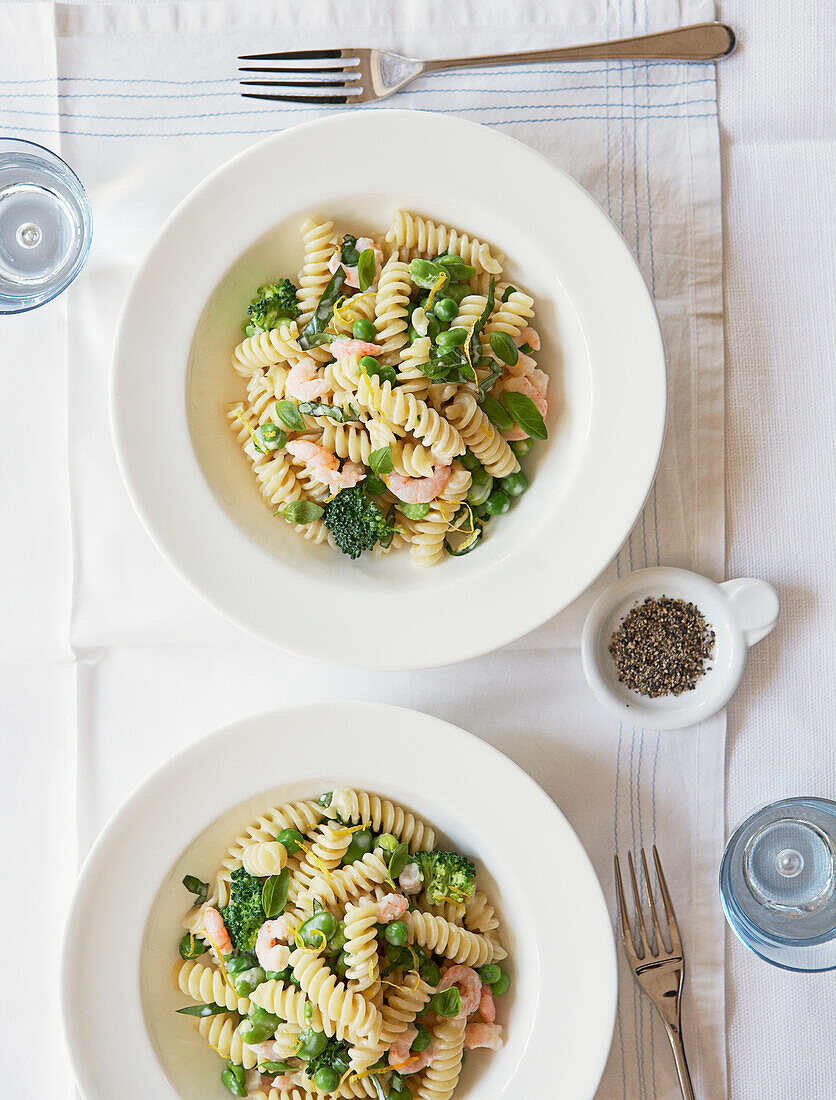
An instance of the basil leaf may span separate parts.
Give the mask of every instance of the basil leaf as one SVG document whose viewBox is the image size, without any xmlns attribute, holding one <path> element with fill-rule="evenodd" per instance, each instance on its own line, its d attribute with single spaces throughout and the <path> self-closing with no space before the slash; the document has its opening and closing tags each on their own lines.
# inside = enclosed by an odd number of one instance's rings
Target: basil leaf
<svg viewBox="0 0 836 1100">
<path fill-rule="evenodd" d="M 489 341 L 491 348 L 494 353 L 501 361 L 510 366 L 514 366 L 518 363 L 519 354 L 518 349 L 509 335 L 504 332 L 497 331 L 490 334 Z"/>
<path fill-rule="evenodd" d="M 512 285 L 506 287 L 501 299 L 503 303 L 507 302 L 510 297 L 512 293 L 517 293 L 517 288 Z"/>
<path fill-rule="evenodd" d="M 506 408 L 496 399 L 490 396 L 486 396 L 482 403 L 482 408 L 485 413 L 493 425 L 501 432 L 508 432 L 513 426 L 513 418 Z"/>
<path fill-rule="evenodd" d="M 386 487 L 384 482 L 375 475 L 367 475 L 364 481 L 364 486 L 367 493 L 373 496 L 379 496 L 385 491 Z"/>
<path fill-rule="evenodd" d="M 277 510 L 276 515 L 281 514 L 288 522 L 299 525 L 306 525 L 320 518 L 324 513 L 323 507 L 311 501 L 303 500 L 297 500 L 290 503 L 283 508 Z"/>
<path fill-rule="evenodd" d="M 333 315 L 335 303 L 339 297 L 346 278 L 346 273 L 343 267 L 338 266 L 336 271 L 327 284 L 312 317 L 299 337 L 298 341 L 301 348 L 306 350 L 313 346 L 312 338 L 323 334 L 325 328 Z"/>
<path fill-rule="evenodd" d="M 298 409 L 300 413 L 306 415 L 328 417 L 339 423 L 348 423 L 359 419 L 359 413 L 352 415 L 351 411 L 342 409 L 341 407 L 317 402 L 299 402 Z"/>
<path fill-rule="evenodd" d="M 389 445 L 371 452 L 369 456 L 369 466 L 376 475 L 380 476 L 386 474 L 391 473 L 393 469 L 393 463 L 391 451 L 391 447 Z"/>
<path fill-rule="evenodd" d="M 530 343 L 526 342 L 521 345 L 519 349 L 520 352 L 526 355 L 531 355 L 534 349 L 532 347 Z"/>
<path fill-rule="evenodd" d="M 424 364 L 419 364 L 420 371 L 433 382 L 453 382 L 474 381 L 476 377 L 475 371 L 467 359 L 462 348 L 457 347 L 444 349 L 433 346 L 430 355 L 430 360 Z"/>
<path fill-rule="evenodd" d="M 275 415 L 284 423 L 286 427 L 292 430 L 304 430 L 305 424 L 302 416 L 297 405 L 293 402 L 289 400 L 282 400 L 276 402 L 274 407 Z"/>
<path fill-rule="evenodd" d="M 481 341 L 480 337 L 485 325 L 493 310 L 495 302 L 495 279 L 492 278 L 489 285 L 489 291 L 486 300 L 486 304 L 478 320 L 474 326 L 470 341 L 470 352 L 471 360 L 475 365 L 481 357 Z"/>
<path fill-rule="evenodd" d="M 390 858 L 388 868 L 389 874 L 389 878 L 393 885 L 406 866 L 409 860 L 409 849 L 407 843 L 400 843 L 393 852 Z"/>
<path fill-rule="evenodd" d="M 274 1061 L 267 1061 L 259 1063 L 258 1067 L 259 1071 L 265 1073 L 273 1075 L 281 1075 L 293 1072 L 295 1068 L 284 1062 Z"/>
<path fill-rule="evenodd" d="M 287 901 L 289 882 L 289 870 L 285 867 L 279 874 L 268 877 L 263 884 L 262 893 L 262 907 L 268 920 L 279 916 L 285 908 Z"/>
<path fill-rule="evenodd" d="M 318 804 L 323 807 L 327 808 L 330 807 L 333 796 L 333 792 L 325 792 L 318 800 Z"/>
<path fill-rule="evenodd" d="M 194 876 L 187 875 L 183 878 L 182 882 L 188 891 L 196 895 L 193 907 L 197 907 L 205 901 L 208 895 L 209 884 L 200 880 Z"/>
<path fill-rule="evenodd" d="M 227 1012 L 226 1007 L 211 1003 L 192 1005 L 176 1010 L 177 1013 L 202 1018 Z"/>
<path fill-rule="evenodd" d="M 374 281 L 376 274 L 376 268 L 375 257 L 373 249 L 369 248 L 360 253 L 357 265 L 357 274 L 359 286 L 361 293 L 369 289 Z"/>
<path fill-rule="evenodd" d="M 355 266 L 358 262 L 360 254 L 357 249 L 357 241 L 356 237 L 350 234 L 346 234 L 343 238 L 340 251 L 340 257 L 342 262 L 349 266 Z"/>
<path fill-rule="evenodd" d="M 524 394 L 510 391 L 504 394 L 504 403 L 516 423 L 533 439 L 544 442 L 548 437 L 548 433 L 542 416 L 532 400 Z"/>
<path fill-rule="evenodd" d="M 449 1018 L 457 1016 L 461 1009 L 461 999 L 459 991 L 454 985 L 448 989 L 438 992 L 430 999 L 429 1003 L 431 1008 L 437 1015 Z"/>
<path fill-rule="evenodd" d="M 479 401 L 483 402 L 488 392 L 497 380 L 501 377 L 503 372 L 502 368 L 495 360 L 485 357 L 491 365 L 489 374 L 479 382 Z"/>
<path fill-rule="evenodd" d="M 421 259 L 413 259 L 409 264 L 409 272 L 413 282 L 418 286 L 424 289 L 431 289 L 442 274 L 447 274 L 438 263 Z"/>
<path fill-rule="evenodd" d="M 411 520 L 420 520 L 426 517 L 429 511 L 429 504 L 425 503 L 416 503 L 412 504 L 400 502 L 396 505 L 398 511 Z"/>
</svg>

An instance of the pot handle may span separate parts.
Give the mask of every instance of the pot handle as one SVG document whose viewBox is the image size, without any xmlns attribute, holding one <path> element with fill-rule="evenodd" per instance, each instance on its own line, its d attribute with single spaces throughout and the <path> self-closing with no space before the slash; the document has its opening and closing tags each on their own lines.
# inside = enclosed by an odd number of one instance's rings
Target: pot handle
<svg viewBox="0 0 836 1100">
<path fill-rule="evenodd" d="M 771 632 L 778 620 L 780 609 L 780 603 L 778 595 L 774 588 L 765 581 L 754 578 L 740 578 L 721 583 L 720 587 L 732 610 L 733 614 L 744 634 L 747 646 L 752 646 Z"/>
</svg>

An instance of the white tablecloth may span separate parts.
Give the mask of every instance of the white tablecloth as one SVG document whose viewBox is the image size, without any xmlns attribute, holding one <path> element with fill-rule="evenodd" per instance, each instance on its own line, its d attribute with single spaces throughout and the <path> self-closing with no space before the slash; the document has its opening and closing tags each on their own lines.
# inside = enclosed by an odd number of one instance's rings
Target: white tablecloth
<svg viewBox="0 0 836 1100">
<path fill-rule="evenodd" d="M 583 688 L 574 647 L 585 601 L 505 653 L 437 673 L 368 678 L 319 672 L 245 639 L 188 594 L 156 555 L 127 506 L 107 442 L 105 380 L 114 313 L 149 236 L 178 198 L 208 170 L 253 139 L 259 128 L 217 72 L 222 5 L 181 5 L 175 13 L 35 5 L 15 42 L 7 34 L 0 74 L 0 118 L 5 129 L 58 148 L 92 185 L 97 245 L 83 278 L 64 299 L 43 311 L 0 322 L 4 394 L 0 479 L 7 516 L 2 545 L 9 598 L 0 643 L 6 699 L 4 809 L 11 835 L 6 880 L 22 882 L 26 914 L 3 913 L 13 935 L 57 938 L 73 875 L 74 817 L 82 854 L 112 809 L 171 749 L 240 714 L 316 693 L 387 699 L 432 711 L 479 732 L 530 770 L 562 806 L 587 844 L 607 889 L 613 837 L 623 848 L 655 836 L 690 855 L 673 873 L 694 963 L 686 1023 L 701 1095 L 723 1096 L 722 947 L 713 877 L 722 830 L 722 723 L 700 732 L 699 751 L 606 721 Z M 721 121 L 740 128 L 728 148 L 729 574 L 765 575 L 778 585 L 786 604 L 783 624 L 754 656 L 735 704 L 728 813 L 731 821 L 756 802 L 801 789 L 833 795 L 833 744 L 828 768 L 826 659 L 828 515 L 828 357 L 826 296 L 833 257 L 825 193 L 833 162 L 820 89 L 801 121 L 788 96 L 806 69 L 777 67 L 771 27 L 743 10 L 723 13 L 744 30 L 742 52 L 723 66 Z M 674 281 L 659 277 L 677 256 L 658 256 L 659 240 L 676 241 L 660 210 L 675 212 L 705 233 L 714 209 L 713 70 L 650 71 L 653 107 L 643 113 L 644 75 L 584 72 L 555 74 L 520 73 L 502 84 L 449 78 L 403 105 L 458 108 L 539 145 L 581 178 L 620 224 L 656 291 L 673 361 L 689 370 L 712 343 L 714 355 L 690 376 L 711 386 L 722 360 L 710 297 L 683 310 Z M 832 981 L 782 975 L 732 947 L 729 977 L 732 1096 L 830 1096 L 836 1062 L 823 1037 L 833 1014 Z M 31 1044 L 36 1019 L 57 1030 L 54 990 L 56 949 L 46 955 L 16 952 L 5 972 L 4 1022 L 16 1053 L 10 1080 L 20 1095 L 64 1096 L 72 1091 L 59 1051 L 47 1063 Z M 571 25 L 534 5 L 491 36 L 485 5 L 444 10 L 444 53 L 588 38 L 606 28 L 601 4 L 573 4 Z M 601 1096 L 675 1096 L 659 1028 L 626 979 L 613 1051 Z M 694 439 L 709 443 L 705 498 L 687 496 L 683 519 L 662 530 L 662 560 L 722 572 L 722 515 L 715 515 L 723 427 L 693 395 L 680 392 L 704 417 Z M 360 4 L 378 41 L 430 53 L 417 5 L 396 17 L 387 5 Z M 619 570 L 655 561 L 655 519 L 650 511 L 618 559 Z M 695 441 L 673 433 L 679 449 L 666 455 L 664 499 L 693 480 L 683 475 Z M 652 140 L 671 140 L 684 163 L 645 171 L 646 119 L 654 116 Z M 644 28 L 645 9 L 609 4 L 609 34 Z M 706 7 L 689 5 L 683 20 L 673 4 L 649 2 L 651 27 L 705 17 Z M 562 134 L 588 134 L 590 123 L 605 131 L 597 160 Z M 682 265 L 713 262 L 710 227 L 697 254 L 684 252 Z M 811 7 L 786 19 L 793 28 L 818 33 Z M 50 449 L 31 433 L 33 419 L 50 424 Z M 19 994 L 38 980 L 37 1016 Z M 641 202 L 644 180 L 654 180 L 654 206 Z M 160 131 L 195 135 L 185 142 L 154 139 Z M 719 286 L 711 272 L 700 271 L 694 287 Z M 494 86 L 491 112 L 475 89 Z M 323 5 L 321 18 L 339 20 L 338 6 Z M 463 89 L 455 100 L 438 94 L 443 87 Z M 21 28 L 18 8 L 0 10 Z M 798 1018 L 807 1026 L 782 1037 Z"/>
</svg>

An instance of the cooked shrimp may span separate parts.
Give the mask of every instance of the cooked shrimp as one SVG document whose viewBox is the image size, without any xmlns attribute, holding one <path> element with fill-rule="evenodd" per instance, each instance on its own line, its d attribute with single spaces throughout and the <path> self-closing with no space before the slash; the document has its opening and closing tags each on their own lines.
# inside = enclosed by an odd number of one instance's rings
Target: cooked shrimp
<svg viewBox="0 0 836 1100">
<path fill-rule="evenodd" d="M 403 895 L 391 893 L 386 895 L 378 901 L 376 916 L 379 923 L 387 924 L 400 918 L 408 909 L 408 901 Z"/>
<path fill-rule="evenodd" d="M 422 1052 L 412 1052 L 411 1047 L 418 1033 L 417 1029 L 414 1025 L 410 1025 L 389 1049 L 388 1056 L 389 1065 L 394 1068 L 403 1076 L 419 1072 L 431 1063 L 434 1056 L 434 1052 L 432 1043 Z"/>
<path fill-rule="evenodd" d="M 365 470 L 358 464 L 348 461 L 340 470 L 338 457 L 326 448 L 309 440 L 298 439 L 289 441 L 286 445 L 286 450 L 292 455 L 309 466 L 312 476 L 325 485 L 334 493 L 343 488 L 351 488 L 366 476 Z"/>
<path fill-rule="evenodd" d="M 478 974 L 473 968 L 462 965 L 454 965 L 444 973 L 439 984 L 439 991 L 455 986 L 459 991 L 461 1002 L 460 1010 L 455 1018 L 461 1019 L 471 1015 L 480 1005 L 482 994 L 482 981 Z"/>
<path fill-rule="evenodd" d="M 476 1022 L 467 1023 L 465 1034 L 465 1047 L 470 1050 L 481 1048 L 486 1048 L 497 1051 L 503 1047 L 502 1027 L 494 1023 Z"/>
<path fill-rule="evenodd" d="M 527 343 L 533 351 L 539 351 L 541 347 L 540 337 L 537 331 L 530 326 L 525 326 L 518 335 L 515 340 L 517 348 Z"/>
<path fill-rule="evenodd" d="M 496 1018 L 496 1009 L 492 989 L 488 984 L 483 984 L 478 1010 L 479 1015 L 484 1022 L 489 1023 L 494 1023 Z"/>
<path fill-rule="evenodd" d="M 214 947 L 224 956 L 232 953 L 233 945 L 220 912 L 215 907 L 209 907 L 204 911 L 203 920 L 204 928 Z"/>
<path fill-rule="evenodd" d="M 524 375 L 517 377 L 504 377 L 499 380 L 494 388 L 494 393 L 498 396 L 505 392 L 519 392 L 529 397 L 533 402 L 543 417 L 547 416 L 548 404 L 542 392 L 534 385 L 529 377 Z M 502 434 L 507 441 L 516 441 L 528 438 L 527 434 L 517 424 L 512 429 Z"/>
<path fill-rule="evenodd" d="M 379 355 L 383 349 L 381 345 L 357 339 L 342 338 L 334 341 L 329 345 L 329 349 L 334 358 L 340 360 L 347 358 L 352 355 L 365 356 L 363 355 L 375 356 Z"/>
<path fill-rule="evenodd" d="M 514 366 L 506 366 L 506 370 L 509 375 L 527 378 L 534 388 L 539 391 L 544 398 L 547 392 L 549 381 L 548 375 L 538 368 L 534 359 L 524 353 L 520 353 L 517 362 Z"/>
<path fill-rule="evenodd" d="M 407 864 L 398 879 L 398 884 L 404 894 L 415 894 L 421 891 L 423 884 L 422 878 L 418 864 L 413 862 Z"/>
<path fill-rule="evenodd" d="M 245 1085 L 248 1095 L 253 1095 L 263 1088 L 265 1080 L 257 1069 L 249 1069 L 245 1075 Z M 265 1057 L 258 1060 L 267 1060 Z"/>
<path fill-rule="evenodd" d="M 440 465 L 435 468 L 432 478 L 412 478 L 393 473 L 383 475 L 383 480 L 391 492 L 401 501 L 414 504 L 428 503 L 436 499 L 444 490 L 450 478 L 451 472 L 451 465 Z"/>
<path fill-rule="evenodd" d="M 281 1091 L 292 1089 L 297 1083 L 297 1078 L 295 1074 L 293 1075 L 283 1074 L 274 1078 L 271 1083 L 272 1087 Z"/>
<path fill-rule="evenodd" d="M 263 969 L 276 972 L 285 970 L 289 963 L 290 952 L 287 943 L 292 933 L 292 926 L 286 917 L 280 917 L 275 919 L 265 921 L 259 930 L 256 940 L 255 952 L 259 963 Z"/>
<path fill-rule="evenodd" d="M 349 266 L 341 261 L 341 254 L 338 250 L 330 259 L 328 267 L 331 274 L 335 273 L 338 266 L 342 266 L 346 273 L 345 286 L 359 289 L 359 280 L 357 270 L 357 265 Z M 382 251 L 377 247 L 372 239 L 367 237 L 359 237 L 356 241 L 356 250 L 361 253 L 370 248 L 374 251 L 376 271 L 375 279 L 382 265 L 383 257 Z"/>
<path fill-rule="evenodd" d="M 276 1049 L 277 1045 L 273 1039 L 271 1039 L 260 1043 L 251 1045 L 250 1049 L 255 1055 L 257 1059 L 257 1065 L 269 1061 L 277 1060 L 276 1055 Z"/>
<path fill-rule="evenodd" d="M 328 384 L 317 372 L 317 365 L 311 358 L 304 356 L 295 363 L 287 375 L 285 386 L 286 396 L 302 401 L 313 401 L 327 393 L 329 388 Z"/>
</svg>

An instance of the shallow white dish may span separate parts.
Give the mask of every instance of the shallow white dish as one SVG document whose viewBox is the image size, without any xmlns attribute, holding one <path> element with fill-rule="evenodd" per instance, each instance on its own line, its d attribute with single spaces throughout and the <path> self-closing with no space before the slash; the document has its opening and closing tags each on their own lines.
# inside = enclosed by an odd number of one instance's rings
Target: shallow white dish
<svg viewBox="0 0 836 1100">
<path fill-rule="evenodd" d="M 188 1100 L 222 1100 L 229 1095 L 219 1083 L 223 1063 L 205 1045 L 188 1019 L 173 1013 L 184 1001 L 172 988 L 172 972 L 189 896 L 180 883 L 184 872 L 210 878 L 235 828 L 277 801 L 319 794 L 339 784 L 357 785 L 402 801 L 472 856 L 502 919 L 513 984 L 501 1014 L 508 1040 L 501 1053 L 469 1058 L 456 1100 L 526 1100 L 534 1096 L 591 1100 L 602 1074 L 611 1041 L 616 1002 L 616 960 L 610 922 L 603 896 L 588 857 L 566 819 L 533 780 L 504 756 L 474 736 L 437 719 L 401 708 L 359 703 L 298 707 L 250 718 L 215 732 L 167 763 L 138 789 L 102 832 L 82 869 L 65 935 L 61 974 L 63 1018 L 75 1074 L 84 1100 L 158 1100 L 179 1096 Z"/>
<path fill-rule="evenodd" d="M 780 606 L 777 593 L 767 582 L 752 578 L 741 578 L 718 584 L 697 573 L 673 567 L 653 567 L 632 572 L 613 583 L 600 595 L 589 611 L 582 634 L 581 655 L 587 681 L 601 703 L 621 720 L 643 728 L 669 730 L 687 727 L 710 717 L 728 703 L 738 686 L 745 664 L 747 650 L 771 631 L 777 622 Z M 714 656 L 694 689 L 675 696 L 648 698 L 631 690 L 618 680 L 615 663 L 607 649 L 613 634 L 631 608 L 648 597 L 663 596 L 692 602 L 698 607 L 715 634 Z"/>
<path fill-rule="evenodd" d="M 206 179 L 168 219 L 133 284 L 120 320 L 110 394 L 118 460 L 133 503 L 153 540 L 183 578 L 223 614 L 260 637 L 300 655 L 369 668 L 430 667 L 469 658 L 506 644 L 544 622 L 580 594 L 606 566 L 631 528 L 652 483 L 663 441 L 666 401 L 664 355 L 653 303 L 629 249 L 602 211 L 579 185 L 525 145 L 483 126 L 430 113 L 374 109 L 343 114 L 298 126 L 254 146 Z M 329 215 L 347 229 L 381 231 L 401 206 L 488 240 L 508 255 L 507 275 L 536 296 L 543 348 L 539 360 L 550 375 L 549 442 L 535 449 L 530 488 L 473 554 L 421 571 L 403 553 L 350 560 L 326 547 L 312 548 L 266 507 L 224 417 L 224 405 L 244 395 L 243 381 L 228 367 L 232 348 L 241 339 L 240 319 L 255 286 L 297 270 L 301 256 L 298 225 L 311 211 Z M 322 629 L 322 608 L 331 620 L 363 623 L 362 644 L 349 645 L 344 631 Z M 385 151 L 368 174 L 369 149 Z M 427 171 L 429 154 L 444 171 Z"/>
</svg>

